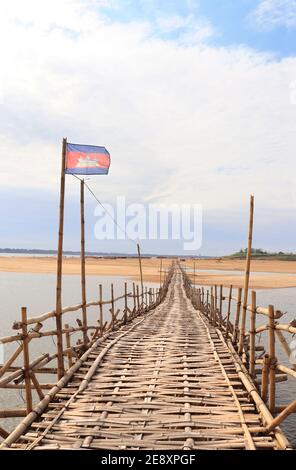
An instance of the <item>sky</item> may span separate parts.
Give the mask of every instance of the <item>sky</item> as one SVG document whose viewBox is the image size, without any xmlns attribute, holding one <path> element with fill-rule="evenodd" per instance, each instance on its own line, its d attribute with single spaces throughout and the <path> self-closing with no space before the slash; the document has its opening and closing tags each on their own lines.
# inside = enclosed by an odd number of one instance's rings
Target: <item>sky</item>
<svg viewBox="0 0 296 470">
<path fill-rule="evenodd" d="M 1 220 L 0 247 L 56 248 L 61 147 L 63 136 L 71 142 L 106 146 L 112 157 L 110 175 L 91 178 L 88 182 L 103 203 L 114 204 L 117 195 L 125 197 L 128 203 L 153 204 L 197 204 L 203 207 L 202 243 L 197 253 L 207 255 L 222 255 L 246 246 L 249 196 L 255 194 L 254 246 L 270 250 L 295 251 L 296 207 L 295 179 L 296 119 L 296 0 L 185 0 L 181 1 L 131 0 L 26 0 L 0 0 L 0 37 L 1 59 L 0 86 L 0 214 Z M 66 176 L 65 249 L 79 250 L 79 182 L 70 176 Z M 94 235 L 96 202 L 86 195 L 87 249 L 97 251 L 135 252 L 134 242 L 120 240 L 97 240 Z M 182 253 L 182 244 L 172 240 L 142 240 L 144 252 Z"/>
</svg>

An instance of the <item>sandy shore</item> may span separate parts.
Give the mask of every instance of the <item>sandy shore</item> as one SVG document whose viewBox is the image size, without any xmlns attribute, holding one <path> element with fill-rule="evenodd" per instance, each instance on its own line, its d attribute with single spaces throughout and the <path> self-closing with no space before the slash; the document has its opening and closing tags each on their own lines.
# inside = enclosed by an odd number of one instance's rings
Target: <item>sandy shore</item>
<svg viewBox="0 0 296 470">
<path fill-rule="evenodd" d="M 250 288 L 271 288 L 296 287 L 296 262 L 259 260 L 252 261 L 252 272 L 250 284 Z M 236 287 L 243 285 L 243 276 L 238 271 L 244 271 L 245 263 L 243 260 L 195 260 L 196 270 L 196 281 L 200 284 L 205 285 L 214 284 L 227 286 L 231 284 Z M 87 258 L 86 271 L 88 275 L 117 276 L 130 277 L 139 281 L 139 268 L 137 259 L 129 259 Z M 0 271 L 4 272 L 27 273 L 56 273 L 56 258 L 50 257 L 6 257 L 2 256 L 0 259 Z M 151 282 L 159 282 L 159 276 L 160 260 L 156 258 L 142 259 L 144 280 Z M 65 274 L 80 274 L 80 260 L 77 258 L 65 258 L 63 270 Z M 189 269 L 193 269 L 193 261 L 186 260 L 183 264 Z M 167 269 L 170 264 L 170 260 L 163 260 L 163 267 Z M 229 274 L 219 273 L 219 271 L 233 271 Z M 211 270 L 218 271 L 217 273 L 206 272 Z"/>
</svg>

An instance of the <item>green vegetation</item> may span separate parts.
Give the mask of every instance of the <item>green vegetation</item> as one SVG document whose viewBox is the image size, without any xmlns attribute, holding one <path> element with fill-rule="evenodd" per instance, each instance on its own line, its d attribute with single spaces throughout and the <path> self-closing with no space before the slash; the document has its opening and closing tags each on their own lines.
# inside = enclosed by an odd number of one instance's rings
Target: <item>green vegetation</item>
<svg viewBox="0 0 296 470">
<path fill-rule="evenodd" d="M 252 258 L 263 259 L 283 260 L 284 261 L 296 261 L 296 254 L 294 253 L 285 253 L 281 251 L 277 252 L 268 252 L 261 249 L 256 248 L 252 248 Z M 242 259 L 246 258 L 247 249 L 245 248 L 246 249 L 241 249 L 241 250 L 228 256 L 227 257 L 227 258 L 231 258 Z"/>
</svg>

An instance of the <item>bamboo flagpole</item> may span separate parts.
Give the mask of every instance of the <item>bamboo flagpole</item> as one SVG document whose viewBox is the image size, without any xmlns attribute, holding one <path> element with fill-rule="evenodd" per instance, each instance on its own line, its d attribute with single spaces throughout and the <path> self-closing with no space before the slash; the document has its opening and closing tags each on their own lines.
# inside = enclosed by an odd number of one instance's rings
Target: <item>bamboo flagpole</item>
<svg viewBox="0 0 296 470">
<path fill-rule="evenodd" d="M 240 334 L 239 349 L 239 353 L 241 354 L 243 350 L 244 344 L 245 332 L 246 318 L 248 298 L 248 294 L 250 274 L 251 256 L 252 245 L 253 231 L 254 209 L 254 197 L 252 194 L 250 197 L 250 209 L 249 220 L 248 241 L 246 263 L 243 299 L 243 306 L 241 324 Z"/>
<path fill-rule="evenodd" d="M 105 147 L 75 144 L 68 143 L 66 138 L 64 138 L 62 148 L 62 160 L 60 190 L 59 221 L 58 244 L 57 267 L 56 298 L 56 308 L 55 312 L 57 336 L 57 363 L 58 379 L 62 378 L 64 374 L 63 340 L 62 325 L 62 272 L 63 250 L 64 214 L 65 190 L 65 174 L 80 175 L 98 175 L 107 175 L 109 170 L 110 162 L 110 155 Z M 85 295 L 85 272 L 83 272 L 85 263 L 84 244 L 84 240 L 80 240 L 82 248 L 81 253 L 82 288 L 83 304 L 86 304 Z M 87 341 L 86 322 L 86 306 L 83 305 L 83 331 L 84 345 Z M 84 232 L 84 213 L 82 210 L 81 217 L 81 232 Z M 81 195 L 84 198 L 84 186 L 81 186 Z M 84 207 L 84 201 L 81 207 Z M 82 222 L 82 215 L 83 217 L 83 225 Z"/>
<path fill-rule="evenodd" d="M 88 343 L 87 330 L 87 319 L 86 296 L 86 283 L 85 260 L 85 225 L 84 202 L 84 181 L 82 178 L 80 185 L 80 212 L 81 234 L 81 284 L 82 306 L 82 314 L 83 336 L 83 341 L 85 347 Z"/>
<path fill-rule="evenodd" d="M 59 215 L 58 247 L 57 260 L 57 270 L 56 293 L 56 310 L 55 315 L 56 319 L 57 341 L 57 357 L 58 379 L 61 379 L 64 374 L 63 342 L 62 325 L 62 267 L 63 245 L 64 217 L 65 184 L 65 173 L 66 155 L 67 139 L 63 137 L 62 150 L 61 179 L 60 180 L 60 192 Z"/>
</svg>

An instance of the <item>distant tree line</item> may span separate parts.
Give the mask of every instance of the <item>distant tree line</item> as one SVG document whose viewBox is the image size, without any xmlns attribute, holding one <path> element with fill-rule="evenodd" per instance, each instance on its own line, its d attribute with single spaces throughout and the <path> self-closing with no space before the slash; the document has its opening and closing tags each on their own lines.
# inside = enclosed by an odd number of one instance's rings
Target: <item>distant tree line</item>
<svg viewBox="0 0 296 470">
<path fill-rule="evenodd" d="M 292 252 L 286 253 L 282 251 L 274 252 L 269 252 L 260 248 L 252 248 L 251 252 L 252 256 L 252 257 L 263 258 L 270 258 L 282 260 L 296 260 L 296 254 Z M 247 252 L 247 248 L 241 249 L 239 249 L 241 250 L 230 255 L 231 258 L 240 258 L 242 259 L 246 257 Z"/>
</svg>

